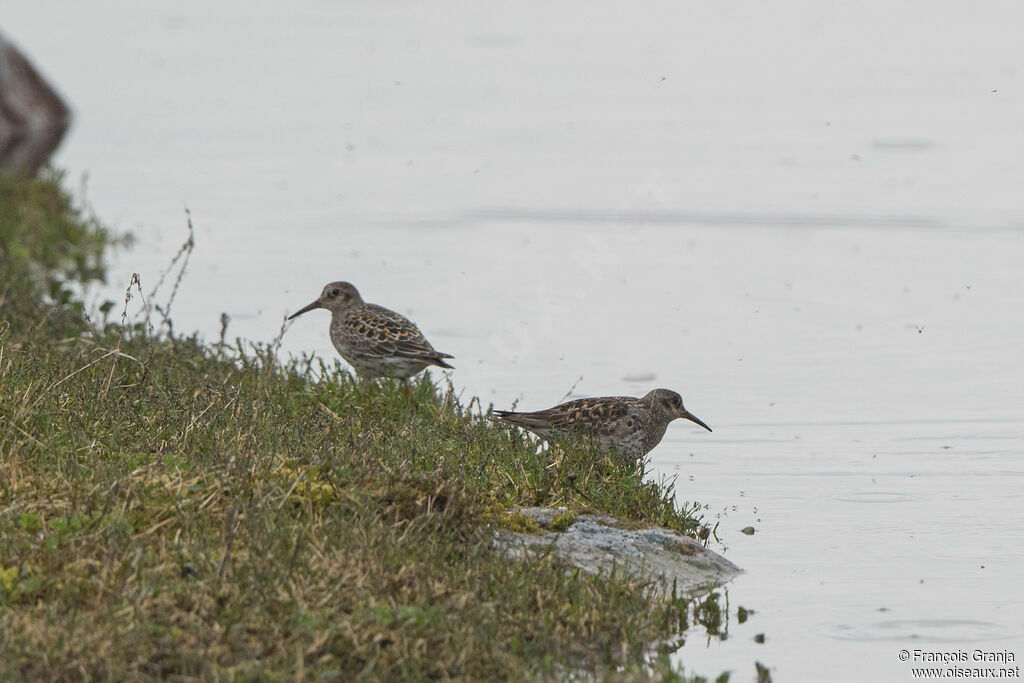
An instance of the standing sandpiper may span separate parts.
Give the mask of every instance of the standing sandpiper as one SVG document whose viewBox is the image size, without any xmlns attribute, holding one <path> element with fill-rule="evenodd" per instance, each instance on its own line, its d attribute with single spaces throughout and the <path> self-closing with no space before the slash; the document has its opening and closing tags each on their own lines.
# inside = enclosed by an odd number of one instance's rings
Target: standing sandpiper
<svg viewBox="0 0 1024 683">
<path fill-rule="evenodd" d="M 666 389 L 654 389 L 641 398 L 618 397 L 585 398 L 567 402 L 548 409 L 534 412 L 494 411 L 494 419 L 524 428 L 546 440 L 565 439 L 590 443 L 601 453 L 615 452 L 623 461 L 631 463 L 641 459 L 661 441 L 669 423 L 676 418 L 687 419 L 711 431 L 710 427 L 687 410 L 679 393 Z"/>
<path fill-rule="evenodd" d="M 400 314 L 378 305 L 365 303 L 355 287 L 347 282 L 334 282 L 325 286 L 319 298 L 290 316 L 289 320 L 319 307 L 331 311 L 330 338 L 339 353 L 365 380 L 383 376 L 405 380 L 430 365 L 453 369 L 444 359 L 454 356 L 439 352 L 426 340 L 416 325 Z"/>
</svg>

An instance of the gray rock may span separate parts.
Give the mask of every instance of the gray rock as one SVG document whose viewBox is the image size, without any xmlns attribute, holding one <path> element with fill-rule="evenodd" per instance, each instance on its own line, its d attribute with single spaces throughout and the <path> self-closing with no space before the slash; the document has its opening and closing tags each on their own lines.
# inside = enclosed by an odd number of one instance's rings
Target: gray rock
<svg viewBox="0 0 1024 683">
<path fill-rule="evenodd" d="M 71 121 L 70 109 L 21 52 L 0 33 L 0 170 L 31 176 L 44 164 L 60 143 Z"/>
<path fill-rule="evenodd" d="M 740 568 L 695 540 L 671 530 L 658 527 L 636 528 L 635 524 L 604 515 L 581 514 L 564 532 L 520 533 L 500 529 L 495 533 L 494 544 L 512 557 L 526 560 L 534 551 L 542 551 L 552 547 L 561 558 L 589 573 L 596 573 L 613 565 L 623 567 L 638 576 L 656 581 L 658 586 L 669 591 L 674 586 L 679 593 L 694 593 L 724 584 L 742 572 Z M 535 520 L 543 528 L 550 528 L 553 518 L 565 511 L 545 508 L 521 508 L 514 510 Z"/>
</svg>

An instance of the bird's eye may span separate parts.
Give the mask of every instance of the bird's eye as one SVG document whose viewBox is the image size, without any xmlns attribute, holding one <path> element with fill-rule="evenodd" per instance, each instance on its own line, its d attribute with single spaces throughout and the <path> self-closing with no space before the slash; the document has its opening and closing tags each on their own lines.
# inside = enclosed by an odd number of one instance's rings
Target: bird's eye
<svg viewBox="0 0 1024 683">
<path fill-rule="evenodd" d="M 330 296 L 334 297 L 338 296 L 340 293 L 340 289 L 336 288 L 330 292 Z"/>
<path fill-rule="evenodd" d="M 677 394 L 677 396 L 674 396 L 672 400 L 674 405 L 679 408 L 682 404 L 681 396 L 680 398 Z"/>
</svg>

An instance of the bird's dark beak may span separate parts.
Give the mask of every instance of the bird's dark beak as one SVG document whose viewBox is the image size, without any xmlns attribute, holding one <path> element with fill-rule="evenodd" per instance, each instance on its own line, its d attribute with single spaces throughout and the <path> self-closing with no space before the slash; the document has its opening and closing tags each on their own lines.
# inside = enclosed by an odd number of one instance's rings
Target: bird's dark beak
<svg viewBox="0 0 1024 683">
<path fill-rule="evenodd" d="M 314 309 L 323 307 L 319 299 L 301 309 L 287 318 L 290 320 L 293 319 L 309 311 Z"/>
<path fill-rule="evenodd" d="M 697 424 L 704 428 L 710 432 L 712 431 L 710 427 L 701 420 L 691 413 L 685 409 L 683 409 L 680 417 L 684 418 Z"/>
</svg>

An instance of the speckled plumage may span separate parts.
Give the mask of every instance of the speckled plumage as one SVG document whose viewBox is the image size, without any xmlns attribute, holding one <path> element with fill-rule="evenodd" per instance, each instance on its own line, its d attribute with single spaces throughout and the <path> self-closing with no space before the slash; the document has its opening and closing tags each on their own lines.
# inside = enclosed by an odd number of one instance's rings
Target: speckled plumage
<svg viewBox="0 0 1024 683">
<path fill-rule="evenodd" d="M 709 427 L 685 409 L 680 394 L 666 389 L 654 389 L 642 398 L 626 397 L 587 398 L 570 401 L 545 410 L 529 412 L 495 411 L 494 419 L 524 428 L 546 440 L 559 439 L 589 442 L 601 453 L 614 452 L 627 461 L 634 462 L 644 456 L 660 443 L 669 423 L 676 418 L 688 419 L 711 431 Z"/>
<path fill-rule="evenodd" d="M 291 319 L 317 307 L 331 311 L 330 337 L 339 354 L 364 378 L 389 377 L 405 379 L 432 365 L 450 369 L 454 367 L 443 360 L 454 356 L 436 351 L 415 324 L 400 314 L 378 305 L 365 303 L 354 286 L 346 282 L 334 282 L 325 286 L 319 298 L 289 317 Z"/>
</svg>

